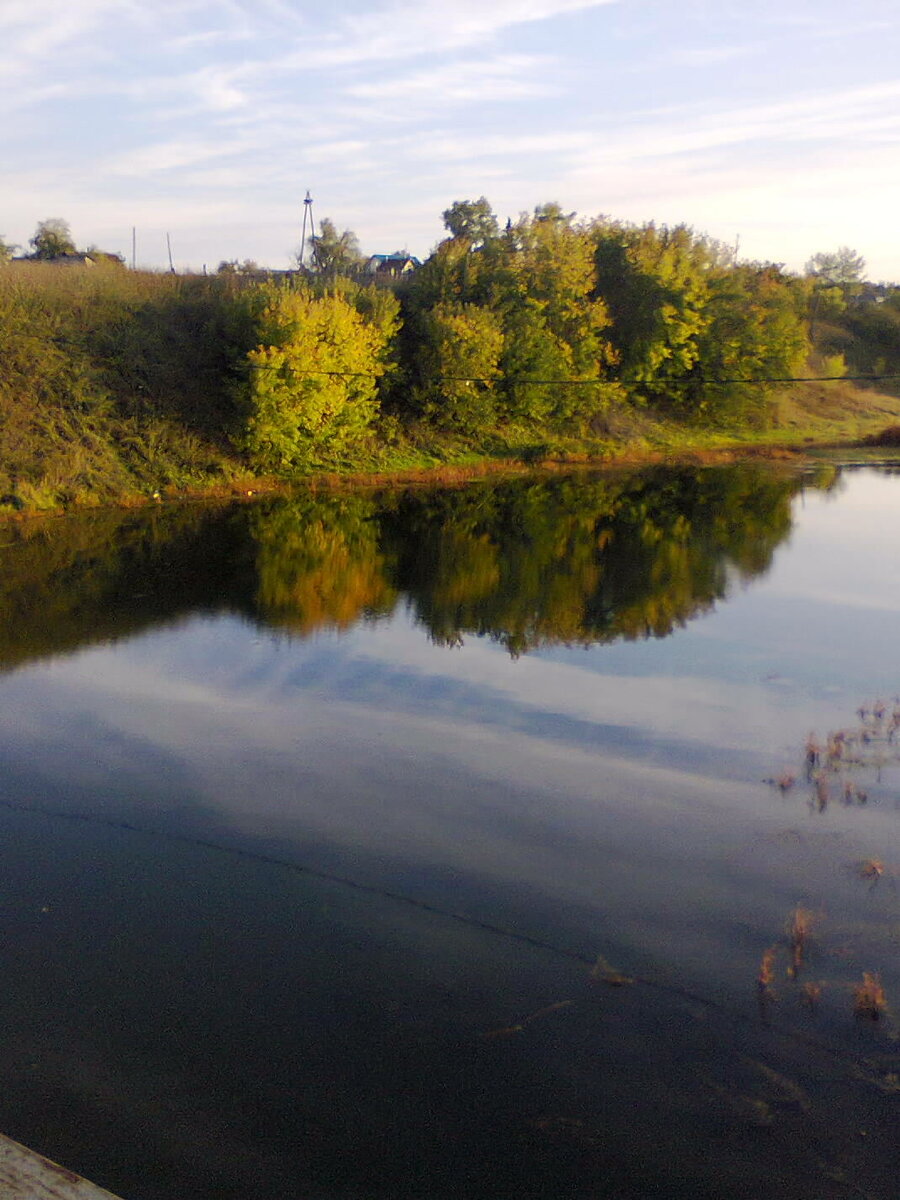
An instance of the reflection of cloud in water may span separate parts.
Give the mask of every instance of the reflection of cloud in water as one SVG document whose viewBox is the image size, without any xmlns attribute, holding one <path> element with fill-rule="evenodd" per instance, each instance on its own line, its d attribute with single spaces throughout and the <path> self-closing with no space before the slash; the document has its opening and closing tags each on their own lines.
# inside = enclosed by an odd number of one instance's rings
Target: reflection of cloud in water
<svg viewBox="0 0 900 1200">
<path fill-rule="evenodd" d="M 359 705 L 361 715 L 394 712 L 401 718 L 427 714 L 444 722 L 485 723 L 502 728 L 526 727 L 564 741 L 591 742 L 593 729 L 596 746 L 630 747 L 633 753 L 652 752 L 654 744 L 678 741 L 719 754 L 724 750 L 750 752 L 780 733 L 783 713 L 773 710 L 772 690 L 763 679 L 748 683 L 688 676 L 603 674 L 603 652 L 563 662 L 536 656 L 511 661 L 501 647 L 473 638 L 458 652 L 432 646 L 401 618 L 340 637 L 319 636 L 304 642 L 253 643 L 237 622 L 194 622 L 184 636 L 160 634 L 138 639 L 114 653 L 100 651 L 102 665 L 86 654 L 52 669 L 63 678 L 81 677 L 88 692 L 101 678 L 103 690 L 120 696 L 130 709 L 157 697 L 163 708 L 170 702 L 223 715 L 231 710 L 242 723 L 273 731 L 313 705 L 318 713 L 347 701 Z"/>
<path fill-rule="evenodd" d="M 794 528 L 789 552 L 776 551 L 775 566 L 765 582 L 770 595 L 841 607 L 900 612 L 900 557 L 897 553 L 896 513 L 897 479 L 883 472 L 865 470 L 844 473 L 839 498 L 816 492 L 805 493 L 803 504 L 794 504 Z"/>
<path fill-rule="evenodd" d="M 285 705 L 226 699 L 214 690 L 203 700 L 197 685 L 171 691 L 160 677 L 100 650 L 57 668 L 51 694 L 38 680 L 19 679 L 6 694 L 20 711 L 32 705 L 30 750 L 41 740 L 40 713 L 45 713 L 43 734 L 58 756 L 44 770 L 69 786 L 80 774 L 71 743 L 82 734 L 82 722 L 70 733 L 59 715 L 77 700 L 96 733 L 89 774 L 106 763 L 108 738 L 148 740 L 158 746 L 158 757 L 178 763 L 192 784 L 191 803 L 199 803 L 243 837 L 287 840 L 301 859 L 306 844 L 337 846 L 351 866 L 355 852 L 384 859 L 386 871 L 397 856 L 409 864 L 407 886 L 416 893 L 448 892 L 447 870 L 464 882 L 483 876 L 510 890 L 536 889 L 545 904 L 571 906 L 621 930 L 638 922 L 673 922 L 673 902 L 683 920 L 693 900 L 688 878 L 704 862 L 710 879 L 719 872 L 715 864 L 754 808 L 756 786 L 733 784 L 725 792 L 718 781 L 478 723 L 474 718 L 449 720 L 300 695 Z M 130 773 L 117 750 L 109 762 L 124 797 L 139 793 L 143 761 Z M 166 819 L 148 798 L 143 823 Z M 4 747 L 15 741 L 6 718 L 0 726 Z"/>
<path fill-rule="evenodd" d="M 340 825 L 337 814 L 349 805 L 344 831 L 350 835 L 373 794 L 389 795 L 391 810 L 376 817 L 386 827 L 412 819 L 442 780 L 461 774 L 492 785 L 531 786 L 542 776 L 549 792 L 586 799 L 596 795 L 598 773 L 633 778 L 625 790 L 638 790 L 661 741 L 671 754 L 666 775 L 695 794 L 718 784 L 677 768 L 679 744 L 688 763 L 702 761 L 709 774 L 714 757 L 780 738 L 781 720 L 764 685 L 737 686 L 693 679 L 607 677 L 571 664 L 529 659 L 510 661 L 500 648 L 475 640 L 458 653 L 437 649 L 398 622 L 342 639 L 323 638 L 271 647 L 251 643 L 247 627 L 203 622 L 181 635 L 158 634 L 113 651 L 93 650 L 6 686 L 14 699 L 17 737 L 27 727 L 30 741 L 59 734 L 67 704 L 116 730 L 152 741 L 190 762 L 208 795 L 225 808 L 281 816 L 297 813 L 297 777 L 321 795 L 335 793 L 327 821 Z M 232 660 L 224 667 L 215 654 L 220 641 L 228 643 Z M 403 793 L 408 772 L 421 775 L 408 798 Z M 97 754 L 107 754 L 98 738 Z"/>
</svg>

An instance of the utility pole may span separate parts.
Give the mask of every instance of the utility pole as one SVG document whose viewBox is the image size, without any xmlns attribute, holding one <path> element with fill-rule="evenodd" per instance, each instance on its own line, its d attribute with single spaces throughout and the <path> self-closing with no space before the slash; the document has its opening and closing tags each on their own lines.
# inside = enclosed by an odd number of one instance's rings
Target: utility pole
<svg viewBox="0 0 900 1200">
<path fill-rule="evenodd" d="M 313 210 L 312 211 L 313 200 L 308 189 L 304 201 L 301 245 L 298 260 L 298 265 L 302 270 L 304 266 L 304 258 L 307 234 L 307 223 L 309 224 L 310 238 L 312 248 L 311 255 L 312 265 L 316 265 L 315 232 Z"/>
<path fill-rule="evenodd" d="M 175 274 L 175 270 L 173 261 L 170 235 L 167 231 L 166 235 L 168 254 L 170 273 Z"/>
</svg>

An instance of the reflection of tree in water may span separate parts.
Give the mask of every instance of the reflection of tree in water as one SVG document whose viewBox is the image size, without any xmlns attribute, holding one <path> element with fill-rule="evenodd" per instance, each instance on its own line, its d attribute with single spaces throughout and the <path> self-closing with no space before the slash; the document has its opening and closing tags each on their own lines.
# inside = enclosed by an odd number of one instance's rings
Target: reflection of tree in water
<svg viewBox="0 0 900 1200">
<path fill-rule="evenodd" d="M 415 614 L 436 641 L 453 645 L 466 632 L 496 638 L 517 654 L 548 643 L 582 644 L 665 635 L 724 596 L 732 578 L 749 579 L 768 568 L 774 549 L 790 531 L 790 500 L 801 484 L 798 479 L 753 466 L 696 470 L 665 470 L 606 478 L 584 477 L 493 484 L 425 496 L 410 494 L 382 518 L 384 541 L 397 565 L 397 586 L 410 596 Z"/>
<path fill-rule="evenodd" d="M 33 659 L 130 636 L 150 626 L 164 624 L 195 611 L 247 609 L 239 584 L 246 571 L 248 544 L 240 512 L 198 507 L 155 508 L 142 510 L 105 509 L 75 516 L 6 524 L 0 533 L 0 667 L 10 668 Z"/>
<path fill-rule="evenodd" d="M 774 549 L 790 529 L 790 501 L 801 481 L 756 466 L 515 480 L 451 489 L 370 495 L 348 494 L 279 499 L 253 507 L 161 509 L 137 513 L 107 512 L 7 529 L 6 546 L 0 550 L 0 661 L 6 665 L 131 633 L 198 611 L 234 612 L 301 636 L 391 612 L 404 594 L 414 616 L 436 642 L 451 646 L 472 633 L 497 639 L 515 655 L 549 643 L 581 644 L 664 635 L 726 594 L 732 577 L 748 579 L 768 568 Z"/>
<path fill-rule="evenodd" d="M 257 597 L 260 613 L 265 621 L 304 636 L 322 627 L 346 628 L 362 618 L 390 612 L 396 599 L 379 546 L 373 501 L 355 495 L 323 498 L 307 497 L 253 513 L 252 528 L 257 544 Z"/>
</svg>

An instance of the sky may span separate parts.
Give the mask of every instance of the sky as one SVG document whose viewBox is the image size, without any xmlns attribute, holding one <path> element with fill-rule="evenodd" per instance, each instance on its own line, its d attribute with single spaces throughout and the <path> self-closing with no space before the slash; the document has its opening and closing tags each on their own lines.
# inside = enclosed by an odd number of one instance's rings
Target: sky
<svg viewBox="0 0 900 1200">
<path fill-rule="evenodd" d="M 584 219 L 602 214 L 630 222 L 684 223 L 738 248 L 741 258 L 781 262 L 799 271 L 812 254 L 848 245 L 866 257 L 869 279 L 900 281 L 900 11 L 893 0 L 479 0 L 100 0 L 0 0 L 0 145 L 4 164 L 0 196 L 0 235 L 25 247 L 39 220 L 57 216 L 69 221 L 76 243 L 130 254 L 135 227 L 138 265 L 165 267 L 169 233 L 175 264 L 181 270 L 247 257 L 269 267 L 288 267 L 300 242 L 304 195 L 311 192 L 314 216 L 355 231 L 366 254 L 404 249 L 423 258 L 443 235 L 441 212 L 457 199 L 487 196 L 502 222 L 551 199 Z"/>
</svg>

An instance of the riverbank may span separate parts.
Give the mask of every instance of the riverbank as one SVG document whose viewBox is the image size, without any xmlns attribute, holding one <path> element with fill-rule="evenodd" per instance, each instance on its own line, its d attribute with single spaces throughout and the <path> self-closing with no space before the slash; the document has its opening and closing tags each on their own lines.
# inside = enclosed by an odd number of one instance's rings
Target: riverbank
<svg viewBox="0 0 900 1200">
<path fill-rule="evenodd" d="M 795 452 L 818 444 L 854 444 L 900 423 L 900 398 L 858 387 L 843 375 L 863 372 L 852 353 L 846 361 L 809 337 L 810 284 L 768 268 L 717 267 L 708 247 L 684 231 L 644 230 L 646 245 L 704 263 L 701 289 L 680 315 L 663 306 L 648 331 L 634 326 L 633 305 L 616 287 L 643 279 L 653 264 L 607 260 L 613 242 L 637 253 L 633 229 L 554 227 L 536 218 L 521 227 L 514 279 L 508 277 L 509 253 L 478 251 L 448 240 L 414 278 L 396 291 L 345 278 L 257 280 L 235 276 L 166 276 L 112 269 L 64 271 L 33 262 L 0 274 L 0 515 L 166 502 L 179 497 L 246 495 L 311 483 L 325 486 L 469 478 L 488 473 L 622 463 Z M 563 266 L 574 254 L 578 286 L 571 292 Z M 822 383 L 780 383 L 805 375 L 822 376 Z"/>
<path fill-rule="evenodd" d="M 763 431 L 691 427 L 634 408 L 620 414 L 605 437 L 585 439 L 568 437 L 542 443 L 515 429 L 479 442 L 425 430 L 398 437 L 392 445 L 374 443 L 339 466 L 324 466 L 286 478 L 252 473 L 235 455 L 210 447 L 206 469 L 181 477 L 155 463 L 155 472 L 115 471 L 104 486 L 98 486 L 104 456 L 115 451 L 114 444 L 96 448 L 98 464 L 89 488 L 80 489 L 77 478 L 42 489 L 22 488 L 19 494 L 0 497 L 0 519 L 16 519 L 106 506 L 134 507 L 188 500 L 231 500 L 289 491 L 299 484 L 321 490 L 464 483 L 488 476 L 525 474 L 537 469 L 552 472 L 592 466 L 636 466 L 661 462 L 703 464 L 726 463 L 749 457 L 796 461 L 802 458 L 843 457 L 850 451 L 858 458 L 876 460 L 891 457 L 890 446 L 900 444 L 900 398 L 841 384 L 800 385 L 780 400 L 776 426 Z"/>
</svg>

